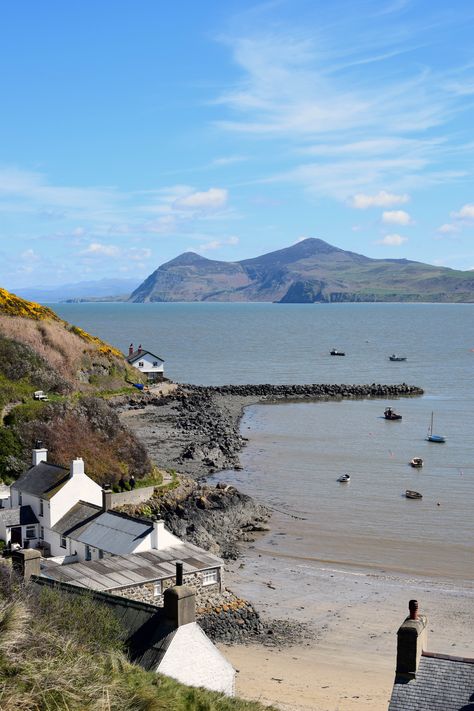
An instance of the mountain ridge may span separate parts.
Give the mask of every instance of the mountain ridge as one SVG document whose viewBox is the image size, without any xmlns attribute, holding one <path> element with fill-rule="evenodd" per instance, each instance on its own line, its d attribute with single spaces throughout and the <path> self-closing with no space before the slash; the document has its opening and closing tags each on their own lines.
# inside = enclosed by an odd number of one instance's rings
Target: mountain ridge
<svg viewBox="0 0 474 711">
<path fill-rule="evenodd" d="M 474 302 L 474 271 L 465 272 L 405 259 L 376 259 L 336 247 L 318 238 L 307 238 L 285 248 L 255 257 L 234 262 L 212 260 L 192 252 L 186 252 L 160 266 L 132 292 L 127 301 L 136 303 L 178 301 L 268 301 L 282 303 L 320 303 L 366 301 Z"/>
</svg>

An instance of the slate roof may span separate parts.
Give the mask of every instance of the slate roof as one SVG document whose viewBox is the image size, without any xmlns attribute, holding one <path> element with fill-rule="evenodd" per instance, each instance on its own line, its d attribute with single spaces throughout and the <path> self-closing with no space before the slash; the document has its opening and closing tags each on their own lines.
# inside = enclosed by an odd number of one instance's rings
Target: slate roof
<svg viewBox="0 0 474 711">
<path fill-rule="evenodd" d="M 109 608 L 119 622 L 125 633 L 125 642 L 131 661 L 138 664 L 147 670 L 155 670 L 162 660 L 176 632 L 175 625 L 165 618 L 164 610 L 155 606 L 102 592 L 88 592 L 96 602 L 104 604 Z M 63 582 L 56 582 L 43 578 L 32 576 L 31 581 L 32 585 L 39 589 L 44 586 L 56 588 L 65 593 L 75 595 L 85 594 L 85 590 Z"/>
<path fill-rule="evenodd" d="M 33 511 L 29 505 L 24 505 L 24 506 L 5 509 L 0 509 L 0 519 L 7 528 L 13 526 L 37 524 L 38 520 Z"/>
<path fill-rule="evenodd" d="M 143 356 L 147 354 L 160 361 L 164 363 L 164 360 L 160 357 L 147 350 L 142 349 L 141 351 L 136 351 L 130 355 L 126 358 L 127 362 L 131 364 L 143 357 Z"/>
<path fill-rule="evenodd" d="M 182 561 L 184 574 L 215 568 L 222 566 L 222 560 L 213 554 L 206 552 L 190 543 L 184 542 L 181 544 L 161 550 L 154 549 L 149 551 L 127 555 L 115 555 L 96 561 L 91 561 L 61 565 L 51 563 L 42 569 L 42 576 L 59 581 L 67 582 L 80 587 L 84 587 L 99 591 L 110 590 L 142 584 L 148 582 L 174 577 L 176 570 L 176 561 Z"/>
<path fill-rule="evenodd" d="M 474 707 L 474 659 L 469 659 L 438 654 L 423 652 L 415 679 L 408 680 L 399 678 L 395 679 L 389 707 L 389 711 L 471 711 Z"/>
<path fill-rule="evenodd" d="M 123 554 L 132 553 L 139 542 L 153 531 L 153 523 L 126 516 L 110 511 L 100 513 L 100 514 L 87 523 L 68 534 L 71 539 L 91 546 L 112 554 Z"/>
<path fill-rule="evenodd" d="M 75 531 L 77 535 L 83 527 L 102 512 L 102 507 L 83 501 L 78 501 L 52 528 L 53 531 L 63 536 L 69 536 Z"/>
<path fill-rule="evenodd" d="M 46 462 L 42 462 L 32 467 L 23 474 L 12 484 L 11 488 L 48 500 L 68 481 L 70 475 L 68 470 L 62 467 Z"/>
</svg>

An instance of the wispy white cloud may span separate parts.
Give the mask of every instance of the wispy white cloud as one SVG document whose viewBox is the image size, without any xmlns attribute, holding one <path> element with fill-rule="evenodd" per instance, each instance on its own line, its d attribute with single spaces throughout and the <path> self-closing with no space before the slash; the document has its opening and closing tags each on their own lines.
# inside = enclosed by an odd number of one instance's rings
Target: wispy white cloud
<svg viewBox="0 0 474 711">
<path fill-rule="evenodd" d="M 87 248 L 81 251 L 81 256 L 113 257 L 117 257 L 121 254 L 121 250 L 118 246 L 114 245 L 108 245 L 100 243 L 94 242 L 89 244 Z"/>
<path fill-rule="evenodd" d="M 411 224 L 412 220 L 410 215 L 406 211 L 400 210 L 396 210 L 394 211 L 384 211 L 382 215 L 382 222 L 389 224 L 407 225 Z"/>
<path fill-rule="evenodd" d="M 468 203 L 463 206 L 458 212 L 453 212 L 452 217 L 462 220 L 470 220 L 474 219 L 474 203 Z"/>
<path fill-rule="evenodd" d="M 175 203 L 175 206 L 179 208 L 188 208 L 201 210 L 202 209 L 209 209 L 213 210 L 224 207 L 228 200 L 228 192 L 226 189 L 218 188 L 210 188 L 208 191 L 193 192 L 183 197 L 178 198 Z"/>
<path fill-rule="evenodd" d="M 235 236 L 232 236 L 227 238 L 211 240 L 207 242 L 200 244 L 198 248 L 199 250 L 204 252 L 216 250 L 220 249 L 225 246 L 234 246 L 239 244 L 239 238 Z"/>
<path fill-rule="evenodd" d="M 409 239 L 396 233 L 392 234 L 385 235 L 382 239 L 376 241 L 375 244 L 386 246 L 396 247 L 400 246 L 408 241 Z"/>
<path fill-rule="evenodd" d="M 226 166 L 231 165 L 247 161 L 249 159 L 243 155 L 230 155 L 216 158 L 211 162 L 211 166 L 217 166 L 215 167 Z"/>
<path fill-rule="evenodd" d="M 361 193 L 357 194 L 352 198 L 351 203 L 352 207 L 359 209 L 366 209 L 372 207 L 389 207 L 394 205 L 407 203 L 410 200 L 409 195 L 405 194 L 398 195 L 393 193 L 390 193 L 384 190 L 382 190 L 373 195 L 369 195 Z"/>
<path fill-rule="evenodd" d="M 441 233 L 442 234 L 450 234 L 459 232 L 460 228 L 459 226 L 451 223 L 446 223 L 444 224 L 443 224 L 437 228 L 437 232 Z"/>
<path fill-rule="evenodd" d="M 455 153 L 459 147 L 443 134 L 444 127 L 459 109 L 453 94 L 444 89 L 442 81 L 429 69 L 413 62 L 411 74 L 397 71 L 385 72 L 382 82 L 380 72 L 354 72 L 358 65 L 372 62 L 382 65 L 397 54 L 425 41 L 420 27 L 393 26 L 388 41 L 382 32 L 361 27 L 365 42 L 352 43 L 346 20 L 333 18 L 333 23 L 323 24 L 310 34 L 299 28 L 288 28 L 225 38 L 242 78 L 215 100 L 229 110 L 232 117 L 216 122 L 225 131 L 253 136 L 266 141 L 281 139 L 293 148 L 293 166 L 265 179 L 300 183 L 314 196 L 326 195 L 347 201 L 356 194 L 393 193 L 453 181 L 465 174 L 463 167 L 446 169 L 446 157 Z M 400 14 L 410 4 L 401 0 L 383 8 L 380 14 Z M 300 156 L 317 157 L 318 162 L 305 162 Z"/>
</svg>

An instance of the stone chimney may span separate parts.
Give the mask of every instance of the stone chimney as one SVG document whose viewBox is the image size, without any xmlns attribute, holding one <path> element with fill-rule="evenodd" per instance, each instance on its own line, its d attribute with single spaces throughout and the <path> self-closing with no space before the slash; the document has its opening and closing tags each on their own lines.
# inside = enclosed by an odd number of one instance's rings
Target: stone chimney
<svg viewBox="0 0 474 711">
<path fill-rule="evenodd" d="M 78 457 L 71 462 L 70 469 L 70 479 L 78 475 L 82 475 L 85 473 L 84 466 L 84 462 L 82 457 Z"/>
<path fill-rule="evenodd" d="M 139 355 L 142 351 L 142 346 L 143 345 L 139 344 L 137 352 Z"/>
<path fill-rule="evenodd" d="M 112 495 L 113 493 L 109 484 L 106 484 L 102 490 L 102 506 L 103 512 L 106 512 L 112 508 Z"/>
<path fill-rule="evenodd" d="M 159 550 L 161 545 L 162 547 L 163 536 L 165 525 L 163 520 L 160 518 L 153 521 L 153 531 L 151 537 L 151 544 L 153 549 Z"/>
<path fill-rule="evenodd" d="M 397 633 L 397 653 L 396 676 L 408 679 L 415 679 L 422 652 L 426 648 L 427 638 L 427 617 L 418 614 L 418 602 L 415 600 L 409 600 L 409 607 L 410 614 L 401 625 Z"/>
<path fill-rule="evenodd" d="M 131 343 L 129 347 L 129 357 L 133 355 L 134 350 L 133 343 Z"/>
<path fill-rule="evenodd" d="M 173 623 L 176 628 L 190 623 L 195 622 L 195 594 L 192 589 L 177 582 L 177 585 L 166 589 L 163 594 L 164 600 L 164 613 L 166 618 Z M 182 579 L 182 563 L 177 563 L 177 580 L 178 582 L 178 565 L 181 565 L 181 581 Z"/>
<path fill-rule="evenodd" d="M 12 566 L 14 571 L 26 582 L 29 580 L 32 575 L 40 576 L 40 566 L 41 554 L 39 550 L 35 549 L 26 549 L 24 550 L 12 551 Z"/>
<path fill-rule="evenodd" d="M 40 440 L 36 440 L 34 449 L 32 451 L 32 466 L 35 466 L 41 462 L 47 462 L 47 456 L 48 450 L 43 447 L 43 442 Z"/>
</svg>

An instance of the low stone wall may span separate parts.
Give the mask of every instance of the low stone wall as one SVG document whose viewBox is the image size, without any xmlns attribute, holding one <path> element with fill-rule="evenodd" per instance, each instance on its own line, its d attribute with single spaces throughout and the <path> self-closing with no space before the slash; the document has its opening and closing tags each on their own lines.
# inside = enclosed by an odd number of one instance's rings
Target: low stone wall
<svg viewBox="0 0 474 711">
<path fill-rule="evenodd" d="M 219 603 L 197 608 L 197 620 L 205 632 L 213 641 L 232 642 L 244 641 L 255 635 L 261 635 L 265 630 L 259 615 L 251 603 L 245 600 L 241 599 L 226 591 L 226 595 L 222 596 Z"/>
<path fill-rule="evenodd" d="M 132 490 L 118 493 L 113 493 L 111 502 L 112 508 L 115 507 L 127 504 L 139 504 L 147 501 L 152 497 L 155 486 L 147 486 L 149 487 L 136 488 Z"/>
<path fill-rule="evenodd" d="M 112 594 L 161 607 L 164 605 L 163 594 L 164 590 L 175 585 L 175 576 L 169 578 L 153 581 L 139 585 L 131 586 L 114 590 L 109 590 Z M 221 583 L 203 585 L 201 573 L 191 573 L 183 576 L 183 583 L 194 591 L 196 595 L 196 606 L 199 607 L 208 604 L 210 599 L 219 599 L 221 588 Z M 161 593 L 155 597 L 154 590 L 155 583 L 161 582 Z"/>
</svg>

